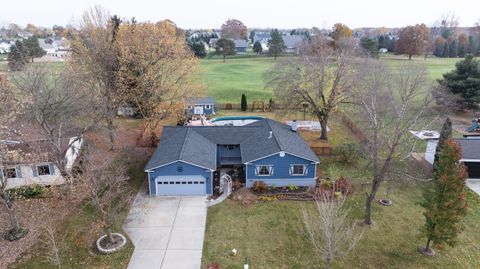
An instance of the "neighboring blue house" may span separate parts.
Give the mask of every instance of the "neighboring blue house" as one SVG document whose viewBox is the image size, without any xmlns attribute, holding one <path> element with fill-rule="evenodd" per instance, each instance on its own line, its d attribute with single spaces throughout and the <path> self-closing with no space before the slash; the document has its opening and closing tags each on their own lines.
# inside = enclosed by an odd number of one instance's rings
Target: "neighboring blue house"
<svg viewBox="0 0 480 269">
<path fill-rule="evenodd" d="M 197 98 L 189 100 L 187 102 L 186 110 L 195 115 L 203 115 L 203 114 L 207 115 L 211 115 L 215 114 L 214 107 L 214 101 L 213 97 L 204 97 L 200 98 Z"/>
<path fill-rule="evenodd" d="M 212 194 L 214 186 L 218 186 L 221 174 L 228 169 L 243 170 L 241 181 L 251 188 L 255 181 L 262 181 L 271 186 L 287 186 L 291 185 L 302 186 L 316 186 L 316 170 L 319 163 L 318 158 L 296 131 L 291 130 L 290 126 L 268 119 L 263 119 L 243 126 L 174 126 L 168 126 L 164 127 L 159 145 L 144 170 L 148 175 L 150 195 L 199 195 Z"/>
</svg>

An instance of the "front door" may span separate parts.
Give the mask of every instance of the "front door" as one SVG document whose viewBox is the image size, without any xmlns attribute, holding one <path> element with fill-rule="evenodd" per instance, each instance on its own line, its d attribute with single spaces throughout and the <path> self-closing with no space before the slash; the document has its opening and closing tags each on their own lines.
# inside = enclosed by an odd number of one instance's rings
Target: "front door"
<svg viewBox="0 0 480 269">
<path fill-rule="evenodd" d="M 203 113 L 203 105 L 195 105 L 194 110 L 194 114 L 198 115 L 202 115 Z"/>
</svg>

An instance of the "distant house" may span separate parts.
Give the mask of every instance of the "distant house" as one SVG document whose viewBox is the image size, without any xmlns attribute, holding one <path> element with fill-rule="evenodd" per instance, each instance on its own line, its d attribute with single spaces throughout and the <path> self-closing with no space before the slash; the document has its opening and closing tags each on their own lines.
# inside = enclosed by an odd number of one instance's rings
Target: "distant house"
<svg viewBox="0 0 480 269">
<path fill-rule="evenodd" d="M 480 179 L 480 138 L 465 138 L 463 139 L 455 139 L 456 142 L 461 146 L 462 150 L 462 156 L 460 162 L 464 163 L 467 168 L 469 178 Z M 436 148 L 438 143 L 438 139 L 428 139 L 427 144 L 425 155 L 425 160 L 429 163 L 433 165 Z"/>
<path fill-rule="evenodd" d="M 294 54 L 299 52 L 299 48 L 304 39 L 305 36 L 301 35 L 288 35 L 286 36 L 282 36 L 285 46 L 286 47 L 284 51 L 286 53 L 292 53 Z"/>
<path fill-rule="evenodd" d="M 271 38 L 271 36 L 269 32 L 267 33 L 255 33 L 253 40 L 253 43 L 257 42 L 257 41 L 261 43 L 267 43 Z"/>
<path fill-rule="evenodd" d="M 222 175 L 232 174 L 233 180 L 237 180 L 247 187 L 252 187 L 256 181 L 262 181 L 270 186 L 308 186 L 312 187 L 316 186 L 317 166 L 320 161 L 315 154 L 296 131 L 289 126 L 270 119 L 262 119 L 243 126 L 164 126 L 159 145 L 144 169 L 148 177 L 150 195 L 208 195 L 213 193 L 215 189 L 220 188 Z"/>
<path fill-rule="evenodd" d="M 54 57 L 59 59 L 63 59 L 64 58 L 68 55 L 69 51 L 69 47 L 67 43 L 65 38 L 61 37 L 53 37 L 55 38 L 39 39 L 39 41 L 38 41 L 41 48 L 45 51 L 47 56 Z"/>
<path fill-rule="evenodd" d="M 215 47 L 217 42 L 219 39 L 220 38 L 210 38 L 209 42 L 209 46 L 213 48 Z"/>
<path fill-rule="evenodd" d="M 381 53 L 387 53 L 388 51 L 388 49 L 386 48 L 380 48 L 379 51 Z"/>
<path fill-rule="evenodd" d="M 10 49 L 11 47 L 13 45 L 8 42 L 0 42 L 0 54 L 7 53 L 11 52 L 10 51 Z"/>
<path fill-rule="evenodd" d="M 235 44 L 235 48 L 236 52 L 240 54 L 245 53 L 247 52 L 248 44 L 246 40 L 242 39 L 236 39 L 234 40 L 233 40 Z"/>
<path fill-rule="evenodd" d="M 199 98 L 196 98 L 190 99 L 186 101 L 186 110 L 190 113 L 194 115 L 211 115 L 215 114 L 214 107 L 214 98 L 212 97 L 203 97 Z"/>
<path fill-rule="evenodd" d="M 7 179 L 7 189 L 33 184 L 44 185 L 58 185 L 66 182 L 54 162 L 54 152 L 52 144 L 46 140 L 23 141 L 5 140 L 0 140 L 6 146 L 8 151 L 13 151 L 21 153 L 19 158 L 14 162 L 6 162 L 4 166 L 0 166 L 0 179 Z M 64 147 L 68 149 L 65 155 L 66 169 L 72 169 L 79 154 L 83 142 L 83 138 L 72 137 L 61 141 Z"/>
</svg>

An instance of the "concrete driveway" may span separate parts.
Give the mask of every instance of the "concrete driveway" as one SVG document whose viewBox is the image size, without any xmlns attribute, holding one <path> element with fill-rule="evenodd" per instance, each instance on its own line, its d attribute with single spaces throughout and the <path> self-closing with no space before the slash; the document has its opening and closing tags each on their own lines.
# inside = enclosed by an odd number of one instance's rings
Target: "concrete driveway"
<svg viewBox="0 0 480 269">
<path fill-rule="evenodd" d="M 470 189 L 479 195 L 480 195 L 480 179 L 468 179 L 466 184 Z"/>
<path fill-rule="evenodd" d="M 149 197 L 143 190 L 137 196 L 128 215 L 124 225 L 124 229 L 127 233 L 135 246 L 134 252 L 128 266 L 129 269 L 199 269 L 201 265 L 201 260 L 207 211 L 206 200 L 206 196 L 176 197 Z"/>
</svg>

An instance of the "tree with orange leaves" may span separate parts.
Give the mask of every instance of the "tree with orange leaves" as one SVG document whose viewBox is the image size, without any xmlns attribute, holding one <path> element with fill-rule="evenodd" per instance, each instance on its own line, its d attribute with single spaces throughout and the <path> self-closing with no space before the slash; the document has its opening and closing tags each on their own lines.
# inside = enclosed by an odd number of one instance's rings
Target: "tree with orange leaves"
<svg viewBox="0 0 480 269">
<path fill-rule="evenodd" d="M 117 38 L 119 53 L 120 68 L 119 73 L 119 87 L 123 101 L 134 107 L 137 113 L 146 120 L 145 129 L 149 131 L 153 142 L 158 142 L 157 130 L 162 120 L 178 111 L 178 105 L 183 103 L 186 97 L 195 97 L 201 88 L 199 76 L 199 61 L 185 43 L 184 32 L 169 20 L 156 23 L 126 23 L 120 26 Z"/>
<path fill-rule="evenodd" d="M 426 222 L 422 229 L 422 233 L 427 239 L 426 247 L 419 247 L 418 250 L 425 255 L 434 255 L 435 253 L 431 248 L 431 244 L 440 249 L 445 245 L 454 246 L 456 242 L 457 235 L 462 231 L 463 227 L 460 221 L 467 214 L 466 185 L 467 172 L 465 166 L 458 161 L 461 159 L 461 148 L 453 139 L 449 138 L 440 150 L 435 161 L 437 169 L 433 173 L 433 186 L 429 186 L 425 189 L 421 206 L 425 208 L 424 214 Z"/>
<path fill-rule="evenodd" d="M 402 28 L 399 32 L 399 37 L 396 43 L 395 50 L 396 54 L 403 54 L 408 55 L 410 61 L 413 55 L 420 55 L 424 53 L 427 49 L 430 42 L 430 30 L 426 25 L 422 23 L 423 24 L 417 24 L 414 26 L 409 26 Z"/>
</svg>

